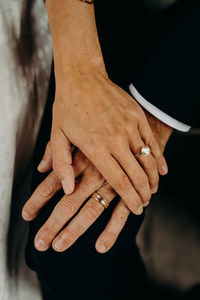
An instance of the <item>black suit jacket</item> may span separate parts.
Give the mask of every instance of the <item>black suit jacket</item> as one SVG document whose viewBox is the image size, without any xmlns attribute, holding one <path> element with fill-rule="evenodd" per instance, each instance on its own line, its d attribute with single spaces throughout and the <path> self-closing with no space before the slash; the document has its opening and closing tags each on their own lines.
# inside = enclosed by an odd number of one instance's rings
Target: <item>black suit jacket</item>
<svg viewBox="0 0 200 300">
<path fill-rule="evenodd" d="M 107 1 L 101 0 L 96 0 L 95 6 L 97 26 L 101 45 L 107 70 L 111 79 L 122 87 L 128 91 L 129 84 L 133 83 L 136 88 L 144 98 L 171 116 L 189 125 L 196 127 L 200 127 L 200 31 L 200 1 L 192 0 L 181 0 L 164 11 L 159 13 L 151 11 L 139 0 L 119 1 L 110 0 L 111 6 L 107 7 Z"/>
</svg>

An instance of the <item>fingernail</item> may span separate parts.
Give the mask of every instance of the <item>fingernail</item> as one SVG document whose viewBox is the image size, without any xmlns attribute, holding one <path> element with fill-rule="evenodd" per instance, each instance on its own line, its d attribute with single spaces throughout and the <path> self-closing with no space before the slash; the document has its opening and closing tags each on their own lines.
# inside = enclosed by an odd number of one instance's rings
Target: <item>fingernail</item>
<svg viewBox="0 0 200 300">
<path fill-rule="evenodd" d="M 97 248 L 99 252 L 105 252 L 106 248 L 107 247 L 103 244 L 105 243 L 100 243 Z"/>
<path fill-rule="evenodd" d="M 143 211 L 143 205 L 142 205 L 136 210 L 136 214 L 137 213 L 141 214 Z"/>
<path fill-rule="evenodd" d="M 66 180 L 63 180 L 61 181 L 63 189 L 66 195 L 68 195 L 72 193 L 73 189 L 71 182 Z"/>
<path fill-rule="evenodd" d="M 44 169 L 46 167 L 47 163 L 45 160 L 41 160 L 41 161 L 38 166 L 38 169 L 39 171 Z"/>
<path fill-rule="evenodd" d="M 25 211 L 23 211 L 22 214 L 23 219 L 27 221 L 29 221 L 33 218 Z"/>
<path fill-rule="evenodd" d="M 48 247 L 46 243 L 41 239 L 37 239 L 35 242 L 35 248 L 40 251 L 44 251 L 47 250 Z"/>
<path fill-rule="evenodd" d="M 162 165 L 160 170 L 162 175 L 166 175 L 168 173 L 168 169 L 166 165 Z"/>
<path fill-rule="evenodd" d="M 156 186 L 156 187 L 152 189 L 152 194 L 155 194 L 158 190 L 158 186 Z"/>
<path fill-rule="evenodd" d="M 61 250 L 63 247 L 63 242 L 60 238 L 59 240 L 56 240 L 53 245 L 55 249 L 56 248 L 57 250 Z"/>
</svg>

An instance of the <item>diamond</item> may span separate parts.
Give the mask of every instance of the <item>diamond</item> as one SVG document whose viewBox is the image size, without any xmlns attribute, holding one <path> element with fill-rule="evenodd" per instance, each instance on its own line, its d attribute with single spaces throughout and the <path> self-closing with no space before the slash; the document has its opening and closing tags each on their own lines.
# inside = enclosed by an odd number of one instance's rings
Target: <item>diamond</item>
<svg viewBox="0 0 200 300">
<path fill-rule="evenodd" d="M 143 148 L 142 146 L 141 153 L 145 155 L 146 155 L 146 156 L 150 154 L 150 148 L 146 146 L 144 146 Z"/>
</svg>

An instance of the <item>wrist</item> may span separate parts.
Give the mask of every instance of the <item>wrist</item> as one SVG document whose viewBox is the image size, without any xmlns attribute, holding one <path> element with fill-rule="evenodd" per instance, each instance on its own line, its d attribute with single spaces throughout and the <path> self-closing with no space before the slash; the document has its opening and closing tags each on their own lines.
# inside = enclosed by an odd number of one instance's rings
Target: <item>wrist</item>
<svg viewBox="0 0 200 300">
<path fill-rule="evenodd" d="M 102 56 L 94 54 L 92 55 L 88 54 L 80 55 L 69 55 L 63 51 L 62 55 L 58 56 L 59 55 L 54 55 L 55 73 L 57 79 L 62 79 L 66 80 L 66 78 L 73 78 L 80 77 L 87 75 L 97 74 L 99 73 L 104 74 L 107 78 L 107 75 L 105 65 Z"/>
<path fill-rule="evenodd" d="M 162 151 L 164 152 L 165 147 L 168 141 L 174 130 L 173 128 L 167 125 L 155 117 L 145 110 L 145 114 L 151 128 L 159 144 Z"/>
<path fill-rule="evenodd" d="M 95 19 L 94 9 L 93 5 L 86 5 L 80 1 L 66 0 L 59 1 L 53 0 L 47 0 L 46 3 L 53 45 L 54 60 L 55 66 L 55 72 L 58 74 L 70 75 L 74 72 L 81 74 L 90 73 L 100 69 L 101 71 L 105 70 L 102 52 L 99 42 Z"/>
<path fill-rule="evenodd" d="M 82 98 L 86 99 L 90 99 L 90 91 L 94 89 L 95 87 L 100 85 L 104 86 L 109 79 L 104 67 L 100 68 L 101 67 L 90 69 L 90 71 L 87 67 L 87 73 L 85 69 L 83 73 L 78 67 L 76 68 L 69 66 L 68 70 L 65 72 L 58 70 L 58 73 L 55 69 L 56 91 L 56 98 L 59 102 L 63 102 L 66 104 L 72 105 L 72 104 L 77 97 L 80 99 Z M 68 97 L 65 95 L 70 95 Z"/>
</svg>

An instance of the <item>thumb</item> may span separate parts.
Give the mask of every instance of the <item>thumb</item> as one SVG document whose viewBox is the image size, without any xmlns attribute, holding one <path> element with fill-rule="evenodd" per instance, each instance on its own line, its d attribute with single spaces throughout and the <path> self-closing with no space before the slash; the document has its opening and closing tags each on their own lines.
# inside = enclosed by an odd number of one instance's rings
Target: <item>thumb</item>
<svg viewBox="0 0 200 300">
<path fill-rule="evenodd" d="M 42 159 L 37 168 L 39 172 L 43 173 L 49 171 L 52 167 L 52 155 L 51 142 L 49 141 L 46 146 L 45 152 Z"/>
<path fill-rule="evenodd" d="M 70 194 L 74 191 L 75 185 L 75 176 L 74 169 L 72 165 L 72 145 L 69 139 L 65 136 L 63 132 L 59 130 L 60 131 L 54 132 L 52 133 L 51 140 L 51 145 L 53 157 L 53 169 L 56 175 L 60 180 L 62 184 L 65 194 L 69 195 Z"/>
</svg>

